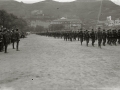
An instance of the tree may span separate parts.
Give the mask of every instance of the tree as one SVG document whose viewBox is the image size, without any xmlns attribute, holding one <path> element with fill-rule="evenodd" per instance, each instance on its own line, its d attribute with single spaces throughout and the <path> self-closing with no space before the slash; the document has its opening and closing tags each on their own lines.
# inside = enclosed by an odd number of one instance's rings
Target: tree
<svg viewBox="0 0 120 90">
<path fill-rule="evenodd" d="M 20 18 L 19 18 L 16 16 L 12 14 L 7 13 L 5 10 L 0 10 L 0 25 L 1 25 L 6 28 L 10 29 L 14 29 L 18 28 L 22 30 L 27 26 L 28 26 L 26 21 L 24 19 Z"/>
<path fill-rule="evenodd" d="M 6 11 L 4 10 L 0 10 L 0 23 L 4 28 L 5 24 L 6 20 L 7 22 L 8 16 L 8 15 Z"/>
</svg>

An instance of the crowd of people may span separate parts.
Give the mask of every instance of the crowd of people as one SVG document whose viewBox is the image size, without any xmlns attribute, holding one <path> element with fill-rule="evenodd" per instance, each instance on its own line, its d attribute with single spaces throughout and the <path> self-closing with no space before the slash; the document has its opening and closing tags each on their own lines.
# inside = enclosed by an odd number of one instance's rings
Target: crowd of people
<svg viewBox="0 0 120 90">
<path fill-rule="evenodd" d="M 101 47 L 101 45 L 105 46 L 107 44 L 112 46 L 113 45 L 117 45 L 117 43 L 120 44 L 120 29 L 118 30 L 115 29 L 113 30 L 110 29 L 108 30 L 103 29 L 103 31 L 101 28 L 97 28 L 99 29 L 97 30 L 92 29 L 91 31 L 87 30 L 83 30 L 81 29 L 78 31 L 72 31 L 58 32 L 48 32 L 40 33 L 40 35 L 44 35 L 49 37 L 60 38 L 64 38 L 65 41 L 73 41 L 78 39 L 78 42 L 79 40 L 82 46 L 83 41 L 86 41 L 86 46 L 88 46 L 90 39 L 92 42 L 92 46 L 94 46 L 95 42 L 98 41 L 98 47 L 102 48 Z"/>
<path fill-rule="evenodd" d="M 8 45 L 12 43 L 12 48 L 15 49 L 15 42 L 16 44 L 16 51 L 19 51 L 19 45 L 20 37 L 20 33 L 18 29 L 15 29 L 9 30 L 6 28 L 1 27 L 0 30 L 0 52 L 3 52 L 4 50 L 4 53 L 7 53 L 7 49 Z"/>
</svg>

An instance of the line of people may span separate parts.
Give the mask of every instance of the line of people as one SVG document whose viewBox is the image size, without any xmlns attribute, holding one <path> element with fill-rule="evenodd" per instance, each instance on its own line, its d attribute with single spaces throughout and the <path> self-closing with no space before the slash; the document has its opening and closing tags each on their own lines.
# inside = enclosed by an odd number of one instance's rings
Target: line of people
<svg viewBox="0 0 120 90">
<path fill-rule="evenodd" d="M 19 51 L 19 44 L 20 38 L 20 34 L 18 29 L 12 30 L 14 29 L 10 30 L 9 30 L 5 28 L 0 28 L 0 52 L 1 52 L 5 51 L 3 52 L 7 53 L 7 49 L 8 45 L 12 43 L 12 48 L 15 49 L 15 42 L 16 44 L 16 51 Z"/>
<path fill-rule="evenodd" d="M 77 32 L 73 31 L 75 32 L 70 31 L 64 32 L 52 32 L 40 33 L 40 35 L 41 35 L 57 38 L 64 38 L 65 41 L 70 41 L 77 40 L 78 38 L 78 42 L 79 40 L 82 46 L 83 41 L 86 41 L 86 46 L 88 46 L 90 40 L 92 41 L 92 45 L 93 47 L 96 40 L 98 41 L 98 47 L 102 48 L 101 47 L 102 43 L 104 47 L 106 44 L 106 43 L 110 45 L 117 45 L 117 43 L 120 44 L 120 29 L 118 30 L 115 29 L 113 30 L 110 29 L 106 31 L 104 28 L 103 30 L 100 28 L 99 27 L 97 31 L 96 31 L 92 29 L 91 31 L 87 30 L 85 30 L 79 29 L 81 30 Z"/>
</svg>

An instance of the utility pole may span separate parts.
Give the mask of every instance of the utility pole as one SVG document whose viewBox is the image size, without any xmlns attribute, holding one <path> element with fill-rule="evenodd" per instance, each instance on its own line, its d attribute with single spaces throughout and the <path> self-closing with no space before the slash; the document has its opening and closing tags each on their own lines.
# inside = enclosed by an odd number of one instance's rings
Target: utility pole
<svg viewBox="0 0 120 90">
<path fill-rule="evenodd" d="M 96 27 L 98 25 L 101 14 L 102 8 L 103 0 L 101 0 L 100 8 L 99 10 L 98 17 L 97 24 Z"/>
</svg>

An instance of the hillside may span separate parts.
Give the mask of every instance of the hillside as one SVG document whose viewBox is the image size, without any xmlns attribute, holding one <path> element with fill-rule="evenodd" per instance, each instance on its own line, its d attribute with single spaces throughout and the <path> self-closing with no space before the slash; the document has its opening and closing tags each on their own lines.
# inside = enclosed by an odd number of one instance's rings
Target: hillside
<svg viewBox="0 0 120 90">
<path fill-rule="evenodd" d="M 19 16 L 21 17 L 25 17 L 25 16 L 29 17 L 31 15 L 31 11 L 36 10 L 42 10 L 45 15 L 53 16 L 58 17 L 67 16 L 69 18 L 79 18 L 85 22 L 88 22 L 88 20 L 93 21 L 97 20 L 99 10 L 101 1 L 99 0 L 79 0 L 72 2 L 62 3 L 50 0 L 40 2 L 32 4 L 24 4 L 24 3 L 11 0 L 7 1 L 2 1 L 0 0 L 0 9 L 4 9 L 11 13 L 15 13 L 14 14 Z M 103 1 L 102 11 L 101 15 L 100 20 L 105 20 L 107 16 L 111 15 L 114 18 L 119 18 L 120 6 L 115 5 L 113 2 L 106 0 Z"/>
</svg>

